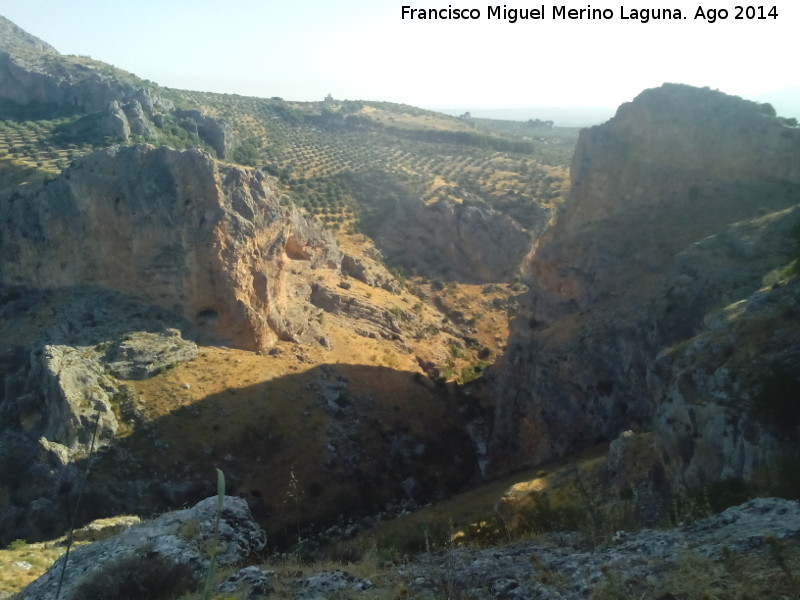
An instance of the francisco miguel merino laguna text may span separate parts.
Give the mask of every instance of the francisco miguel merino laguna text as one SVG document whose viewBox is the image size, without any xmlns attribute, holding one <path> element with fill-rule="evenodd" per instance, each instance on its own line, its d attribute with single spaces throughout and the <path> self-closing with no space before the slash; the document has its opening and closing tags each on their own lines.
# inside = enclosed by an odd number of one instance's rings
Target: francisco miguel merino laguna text
<svg viewBox="0 0 800 600">
<path fill-rule="evenodd" d="M 450 4 L 445 8 L 414 8 L 410 6 L 402 6 L 401 18 L 411 20 L 477 20 L 482 18 L 483 14 L 479 8 L 455 8 Z M 617 13 L 612 8 L 592 8 L 591 4 L 583 8 L 572 8 L 563 5 L 549 7 L 552 20 L 608 20 L 617 17 Z M 501 6 L 486 6 L 486 18 L 507 21 L 514 24 L 519 20 L 542 20 L 547 18 L 544 4 L 534 8 L 508 8 L 505 4 Z M 620 20 L 634 20 L 644 24 L 651 20 L 659 20 L 686 19 L 679 8 L 628 8 L 619 6 L 619 16 Z M 777 18 L 777 11 L 774 6 L 767 14 L 764 7 L 747 7 L 735 6 L 739 13 L 736 19 L 754 19 Z M 699 6 L 697 12 L 693 17 L 697 19 L 704 19 L 713 23 L 719 10 L 713 9 L 704 10 Z M 727 18 L 728 10 L 722 9 L 726 13 L 719 18 Z M 753 15 L 744 13 L 752 9 Z M 713 12 L 712 18 L 709 18 L 708 12 Z M 758 16 L 755 9 L 760 9 Z"/>
</svg>

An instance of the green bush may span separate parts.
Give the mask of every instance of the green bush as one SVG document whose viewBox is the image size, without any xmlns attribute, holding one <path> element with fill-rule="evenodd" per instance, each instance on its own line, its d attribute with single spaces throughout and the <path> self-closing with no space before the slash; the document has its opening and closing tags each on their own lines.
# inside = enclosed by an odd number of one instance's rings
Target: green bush
<svg viewBox="0 0 800 600">
<path fill-rule="evenodd" d="M 251 138 L 233 150 L 232 155 L 233 161 L 240 164 L 251 166 L 256 166 L 260 160 L 261 154 L 260 141 L 256 138 Z"/>
</svg>

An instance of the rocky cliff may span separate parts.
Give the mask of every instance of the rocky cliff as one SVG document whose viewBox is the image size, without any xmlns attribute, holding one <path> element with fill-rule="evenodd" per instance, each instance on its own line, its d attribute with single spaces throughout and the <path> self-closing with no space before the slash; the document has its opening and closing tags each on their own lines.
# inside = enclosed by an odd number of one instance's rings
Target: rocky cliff
<svg viewBox="0 0 800 600">
<path fill-rule="evenodd" d="M 126 103 L 135 100 L 150 113 L 173 108 L 171 102 L 157 95 L 141 79 L 88 58 L 68 57 L 61 55 L 52 47 L 31 42 L 26 44 L 19 42 L 0 46 L 0 98 L 22 105 L 32 104 L 78 110 L 87 113 L 106 111 L 113 102 Z M 7 27 L 16 27 L 9 22 L 5 21 Z"/>
<path fill-rule="evenodd" d="M 432 277 L 471 283 L 495 283 L 510 280 L 519 273 L 520 267 L 531 246 L 531 238 L 539 235 L 553 216 L 555 209 L 551 206 L 531 205 L 531 230 L 527 230 L 511 217 L 493 208 L 473 195 L 459 202 L 447 198 L 427 203 L 423 198 L 426 191 L 413 176 L 381 169 L 373 169 L 350 176 L 347 180 L 362 210 L 360 225 L 366 235 L 372 238 L 388 264 Z"/>
<path fill-rule="evenodd" d="M 761 291 L 765 274 L 791 261 L 797 250 L 791 231 L 800 219 L 800 130 L 786 126 L 762 106 L 712 91 L 677 84 L 643 92 L 633 102 L 623 105 L 609 123 L 583 131 L 572 165 L 572 189 L 564 214 L 543 238 L 526 270 L 531 290 L 524 313 L 515 322 L 507 353 L 494 376 L 498 404 L 491 454 L 495 470 L 539 463 L 594 443 L 614 439 L 622 430 L 649 431 L 656 425 L 662 450 L 670 454 L 667 471 L 675 484 L 696 484 L 714 477 L 749 477 L 764 461 L 773 437 L 758 424 L 749 424 L 745 406 L 759 388 L 753 365 L 742 358 L 770 348 L 773 362 L 785 361 L 791 348 L 799 343 L 794 326 L 779 335 L 769 330 L 755 336 L 732 316 L 753 309 L 765 323 L 787 318 L 796 324 L 796 287 Z M 709 348 L 708 336 L 728 339 Z"/>
<path fill-rule="evenodd" d="M 157 141 L 165 136 L 161 132 L 166 120 L 194 135 L 214 150 L 219 158 L 223 158 L 239 143 L 230 127 L 225 123 L 194 110 L 178 109 L 163 88 L 136 76 L 91 58 L 62 55 L 56 49 L 24 31 L 5 18 L 0 17 L 0 98 L 10 110 L 44 110 L 57 113 L 78 113 L 97 117 L 83 126 L 83 133 L 102 138 L 108 137 L 128 144 L 131 134 L 150 141 Z"/>
<path fill-rule="evenodd" d="M 280 206 L 271 180 L 259 172 L 220 165 L 202 150 L 181 151 L 140 146 L 102 150 L 79 160 L 39 191 L 18 191 L 0 206 L 4 226 L 0 236 L 0 251 L 5 258 L 0 269 L 0 281 L 6 285 L 40 289 L 94 286 L 120 292 L 180 314 L 194 324 L 200 339 L 252 350 L 265 350 L 277 340 L 313 341 L 321 334 L 302 312 L 302 303 L 310 298 L 310 273 L 315 269 L 338 269 L 342 258 L 331 233 L 307 221 L 296 210 Z"/>
<path fill-rule="evenodd" d="M 68 557 L 62 557 L 46 574 L 24 590 L 19 597 L 28 600 L 59 597 L 67 598 L 91 597 L 99 593 L 111 596 L 123 595 L 136 588 L 146 594 L 178 594 L 198 588 L 208 570 L 212 555 L 207 549 L 214 543 L 214 563 L 225 566 L 237 564 L 265 548 L 266 534 L 254 521 L 246 502 L 240 498 L 227 496 L 221 499 L 208 498 L 190 508 L 162 515 L 152 521 L 138 523 L 114 537 L 76 548 Z M 68 576 L 62 576 L 65 562 L 69 562 Z M 142 577 L 137 583 L 135 573 Z"/>
<path fill-rule="evenodd" d="M 144 424 L 142 402 L 120 381 L 149 378 L 199 354 L 193 339 L 263 351 L 278 339 L 326 344 L 318 321 L 309 319 L 303 308 L 311 302 L 311 279 L 315 269 L 338 270 L 342 257 L 330 233 L 279 203 L 271 180 L 259 172 L 220 165 L 205 152 L 142 146 L 106 149 L 77 160 L 57 178 L 36 188 L 24 186 L 0 201 L 0 252 L 4 258 L 0 271 L 0 475 L 0 544 L 21 537 L 42 538 L 64 529 L 68 513 L 62 501 L 77 493 L 78 463 L 88 455 L 112 449 L 121 432 L 135 430 Z M 104 513 L 115 503 L 107 497 L 88 511 Z"/>
<path fill-rule="evenodd" d="M 376 242 L 387 256 L 402 266 L 471 283 L 483 283 L 509 281 L 517 274 L 524 258 L 530 249 L 531 237 L 521 226 L 508 216 L 485 206 L 454 204 L 442 201 L 428 205 L 420 200 L 397 201 L 394 209 L 376 234 Z"/>
</svg>

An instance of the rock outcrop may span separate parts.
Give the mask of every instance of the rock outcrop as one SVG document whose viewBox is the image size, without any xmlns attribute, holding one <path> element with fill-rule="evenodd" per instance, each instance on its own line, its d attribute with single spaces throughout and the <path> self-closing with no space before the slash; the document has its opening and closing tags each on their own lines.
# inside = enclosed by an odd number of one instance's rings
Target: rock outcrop
<svg viewBox="0 0 800 600">
<path fill-rule="evenodd" d="M 139 586 L 143 594 L 158 592 L 163 593 L 163 586 L 179 584 L 183 581 L 198 586 L 208 568 L 210 557 L 208 549 L 213 542 L 217 544 L 216 561 L 221 566 L 237 564 L 266 546 L 266 534 L 254 521 L 245 500 L 234 497 L 225 497 L 220 515 L 219 534 L 215 536 L 217 498 L 213 497 L 202 501 L 192 508 L 165 514 L 152 521 L 137 523 L 119 535 L 102 541 L 74 548 L 68 557 L 62 557 L 40 578 L 20 592 L 21 600 L 36 600 L 55 597 L 56 590 L 60 589 L 62 598 L 80 598 L 82 592 L 89 593 L 101 589 L 110 594 L 127 580 L 136 582 L 133 587 Z M 68 560 L 64 580 L 60 583 L 64 560 Z M 155 576 L 166 572 L 168 576 L 160 580 Z"/>
<path fill-rule="evenodd" d="M 42 189 L 32 193 L 18 192 L 0 206 L 4 227 L 0 237 L 0 252 L 4 257 L 0 273 L 2 284 L 38 289 L 95 286 L 121 292 L 182 315 L 194 324 L 202 340 L 253 350 L 265 350 L 278 340 L 311 341 L 321 335 L 301 310 L 310 295 L 309 273 L 317 268 L 338 269 L 342 258 L 331 233 L 278 203 L 272 181 L 260 172 L 218 165 L 207 153 L 197 150 L 179 152 L 167 148 L 137 147 L 106 149 L 80 159 Z"/>
<path fill-rule="evenodd" d="M 668 470 L 675 484 L 694 484 L 719 476 L 748 477 L 762 460 L 772 438 L 753 434 L 741 409 L 754 387 L 753 362 L 737 365 L 751 373 L 723 371 L 734 353 L 740 358 L 758 351 L 747 335 L 709 349 L 708 338 L 729 335 L 734 321 L 723 309 L 736 302 L 765 306 L 762 277 L 796 257 L 797 247 L 790 232 L 800 218 L 796 206 L 800 201 L 800 130 L 788 127 L 757 104 L 712 91 L 673 84 L 644 92 L 607 123 L 582 132 L 572 167 L 572 190 L 564 213 L 541 241 L 527 269 L 530 291 L 526 309 L 514 325 L 507 353 L 494 376 L 498 405 L 491 449 L 491 464 L 496 471 L 552 459 L 593 443 L 612 440 L 625 429 L 652 430 L 654 415 L 675 463 Z M 793 326 L 761 347 L 780 346 L 783 356 L 800 341 Z M 677 388 L 694 390 L 680 396 L 687 404 L 708 403 L 698 417 L 695 409 L 667 407 L 678 398 Z M 777 290 L 781 306 L 793 306 L 797 294 Z M 731 424 L 721 405 L 737 406 L 738 415 Z M 716 443 L 724 450 L 714 451 L 713 467 L 702 455 Z M 797 322 L 796 310 L 790 307 L 787 316 Z M 742 344 L 743 350 L 732 352 L 729 344 Z"/>
<path fill-rule="evenodd" d="M 84 128 L 100 139 L 107 137 L 128 143 L 132 134 L 151 142 L 163 138 L 161 129 L 166 116 L 207 144 L 222 159 L 237 145 L 236 136 L 226 123 L 203 114 L 197 110 L 177 109 L 165 92 L 153 83 L 142 80 L 134 75 L 87 57 L 62 56 L 56 49 L 24 31 L 5 18 L 0 17 L 0 101 L 7 101 L 13 106 L 46 108 L 64 113 L 80 113 L 99 116 L 93 122 L 84 124 Z"/>
<path fill-rule="evenodd" d="M 0 16 L 0 50 L 9 50 L 13 48 L 31 48 L 43 52 L 57 53 L 56 49 L 42 40 L 25 31 L 4 17 Z"/>
<path fill-rule="evenodd" d="M 375 236 L 376 243 L 391 262 L 404 267 L 473 283 L 483 283 L 509 281 L 518 273 L 521 265 L 531 246 L 531 235 L 508 216 L 485 206 L 457 204 L 442 201 L 429 205 L 419 200 L 399 200 Z"/>
<path fill-rule="evenodd" d="M 592 597 L 622 598 L 627 597 L 655 598 L 698 597 L 707 591 L 699 581 L 682 582 L 681 578 L 696 576 L 692 569 L 713 569 L 715 561 L 750 561 L 773 552 L 781 553 L 800 533 L 800 508 L 796 502 L 773 498 L 761 498 L 728 509 L 720 514 L 674 529 L 619 532 L 611 543 L 590 552 L 581 545 L 579 539 L 563 533 L 546 536 L 536 542 L 487 549 L 465 548 L 420 557 L 399 569 L 411 582 L 411 589 L 416 592 L 497 600 L 537 598 L 552 600 L 581 600 Z M 686 594 L 672 594 L 682 588 Z"/>
<path fill-rule="evenodd" d="M 184 128 L 197 134 L 199 138 L 209 145 L 216 152 L 218 157 L 222 159 L 226 157 L 228 153 L 235 145 L 235 137 L 232 131 L 225 123 L 213 118 L 207 116 L 196 110 L 175 110 L 173 114 L 182 124 Z"/>
<path fill-rule="evenodd" d="M 378 287 L 393 293 L 397 293 L 401 290 L 396 280 L 387 270 L 384 266 L 375 260 L 366 256 L 358 257 L 347 254 L 343 255 L 341 266 L 342 274 L 356 279 L 373 287 Z"/>
<path fill-rule="evenodd" d="M 89 113 L 106 111 L 114 102 L 125 104 L 136 99 L 149 114 L 171 110 L 172 103 L 156 94 L 146 86 L 144 82 L 129 74 L 120 72 L 107 65 L 89 60 L 70 59 L 59 54 L 52 48 L 43 50 L 30 46 L 22 48 L 18 46 L 9 49 L 0 49 L 0 99 L 8 100 L 20 105 L 30 105 L 49 106 Z"/>
<path fill-rule="evenodd" d="M 726 583 L 742 582 L 742 574 L 730 570 L 745 561 L 767 568 L 775 590 L 792 588 L 791 571 L 800 530 L 800 507 L 796 501 L 761 497 L 713 516 L 672 528 L 617 532 L 612 539 L 591 551 L 576 531 L 538 535 L 536 540 L 490 548 L 461 547 L 405 559 L 401 565 L 386 567 L 369 580 L 342 570 L 305 573 L 301 570 L 280 573 L 252 565 L 237 571 L 217 586 L 216 592 L 251 599 L 266 597 L 283 592 L 304 600 L 315 600 L 341 596 L 369 598 L 396 591 L 435 597 L 450 596 L 500 600 L 531 598 L 581 600 L 591 597 L 694 597 L 715 589 L 715 583 L 697 573 L 727 575 Z M 214 497 L 190 509 L 169 513 L 153 521 L 136 524 L 120 535 L 75 549 L 70 556 L 62 598 L 75 598 L 98 580 L 117 585 L 137 576 L 119 567 L 132 565 L 153 577 L 166 568 L 195 584 L 208 562 L 202 550 L 212 532 Z M 222 515 L 220 563 L 229 564 L 263 548 L 264 537 L 241 499 L 226 497 Z M 53 598 L 63 557 L 46 574 L 19 593 L 20 600 Z M 141 578 L 135 581 L 143 592 L 162 582 Z M 165 580 L 171 591 L 176 581 Z"/>
<path fill-rule="evenodd" d="M 143 404 L 117 377 L 140 379 L 170 368 L 198 354 L 195 343 L 182 337 L 179 329 L 190 330 L 190 325 L 169 312 L 119 294 L 95 288 L 76 288 L 39 292 L 0 289 L 0 545 L 19 538 L 45 539 L 65 530 L 69 519 L 66 505 L 77 501 L 81 476 L 77 464 L 91 454 L 105 451 L 112 447 L 121 426 L 134 428 L 143 422 Z M 98 516 L 110 515 L 101 505 L 96 511 Z"/>
<path fill-rule="evenodd" d="M 769 481 L 780 489 L 793 484 L 785 478 L 795 475 L 781 472 L 781 463 L 800 452 L 800 422 L 795 408 L 800 388 L 797 366 L 800 362 L 800 282 L 796 277 L 774 287 L 770 285 L 727 307 L 709 319 L 708 327 L 696 336 L 661 352 L 650 369 L 648 382 L 654 403 L 653 429 L 655 454 L 659 457 L 669 479 L 691 489 L 719 480 Z"/>
</svg>

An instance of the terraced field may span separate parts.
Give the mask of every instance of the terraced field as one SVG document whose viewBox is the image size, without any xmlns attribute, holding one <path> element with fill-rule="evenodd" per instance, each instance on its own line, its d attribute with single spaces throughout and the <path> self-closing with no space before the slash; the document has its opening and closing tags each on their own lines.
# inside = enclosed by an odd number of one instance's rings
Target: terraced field
<svg viewBox="0 0 800 600">
<path fill-rule="evenodd" d="M 394 103 L 327 100 L 323 102 L 295 103 L 276 98 L 268 99 L 162 89 L 158 92 L 182 108 L 196 109 L 225 123 L 234 134 L 237 146 L 228 158 L 232 162 L 261 168 L 280 179 L 286 201 L 302 207 L 335 230 L 356 232 L 362 223 L 396 200 L 396 196 L 376 192 L 375 181 L 384 180 L 388 189 L 428 201 L 483 202 L 510 215 L 527 228 L 535 227 L 536 205 L 553 207 L 563 201 L 568 185 L 568 161 L 577 139 L 577 130 L 480 119 L 463 119 Z M 98 115 L 67 114 L 57 118 L 41 119 L 0 106 L 0 164 L 16 173 L 14 184 L 32 177 L 52 177 L 77 157 L 116 141 L 98 137 L 92 126 Z M 166 118 L 154 138 L 131 137 L 128 143 L 144 142 L 179 147 L 204 146 L 195 132 L 185 130 L 174 119 Z"/>
<path fill-rule="evenodd" d="M 60 144 L 56 141 L 58 128 L 64 123 L 50 120 L 28 121 L 0 120 L 0 160 L 7 160 L 20 167 L 35 169 L 55 174 L 65 167 L 73 159 L 92 150 L 92 146 L 88 144 L 79 145 L 74 143 Z"/>
</svg>

